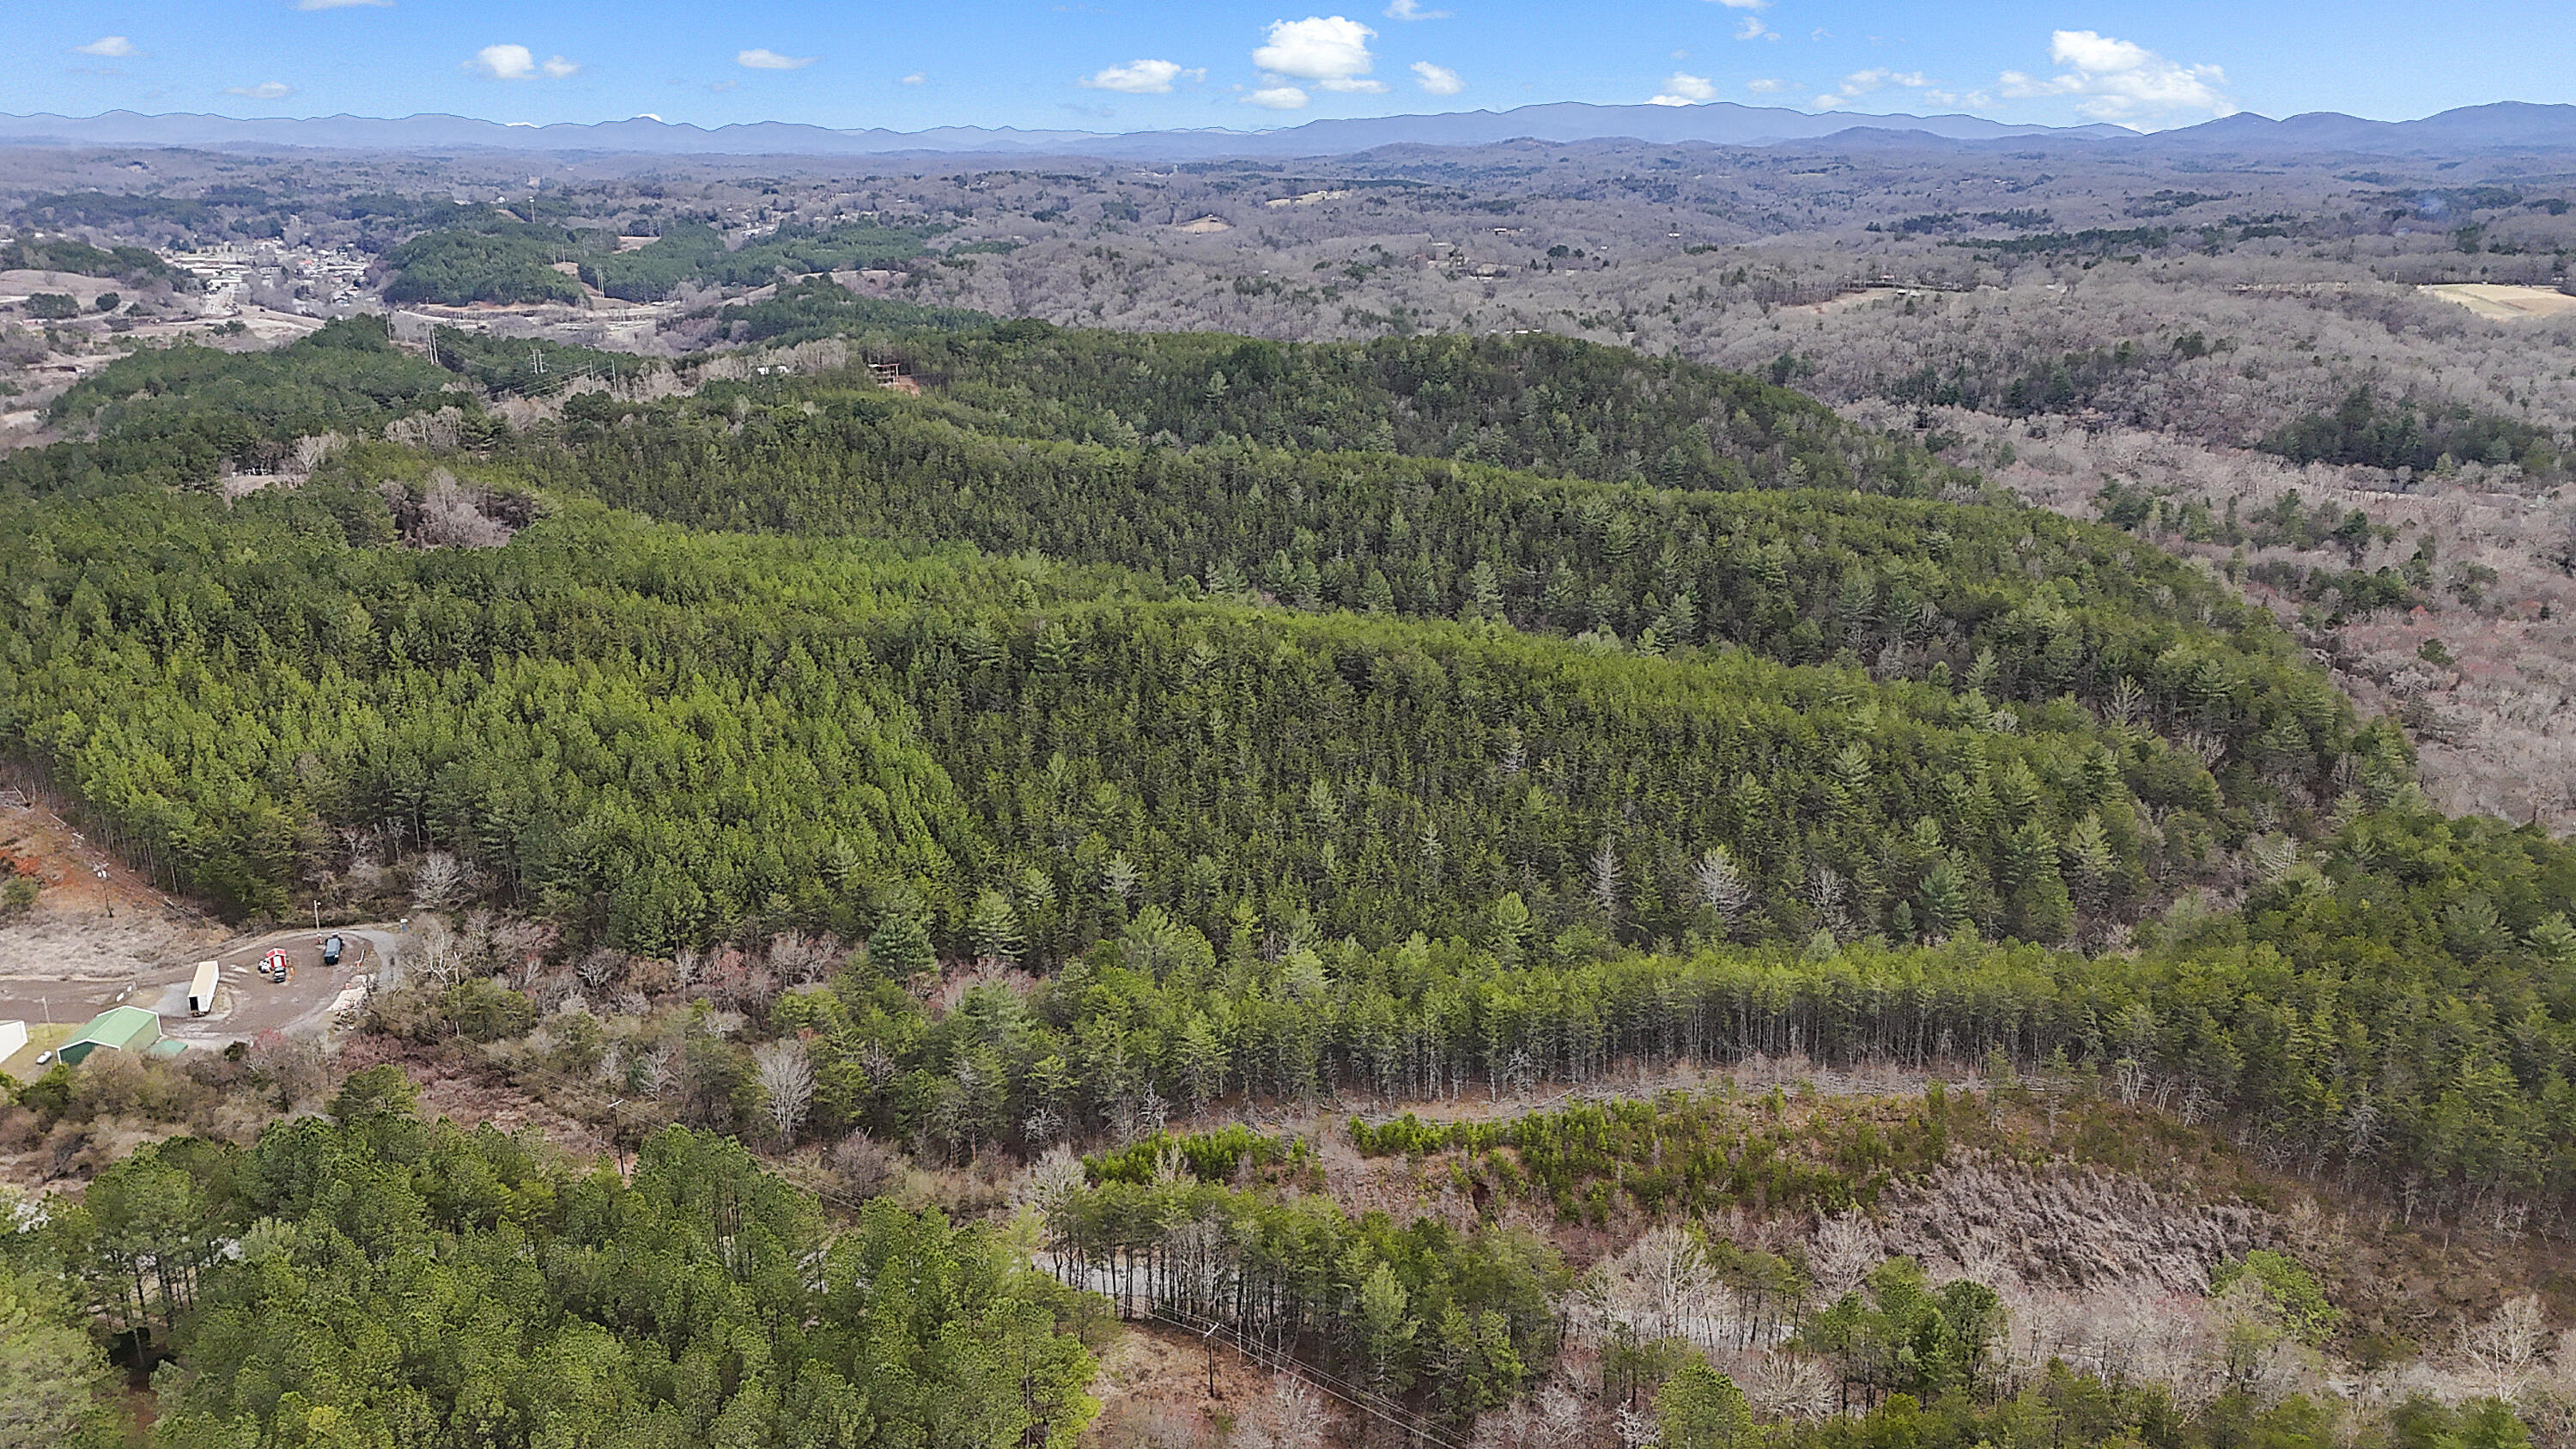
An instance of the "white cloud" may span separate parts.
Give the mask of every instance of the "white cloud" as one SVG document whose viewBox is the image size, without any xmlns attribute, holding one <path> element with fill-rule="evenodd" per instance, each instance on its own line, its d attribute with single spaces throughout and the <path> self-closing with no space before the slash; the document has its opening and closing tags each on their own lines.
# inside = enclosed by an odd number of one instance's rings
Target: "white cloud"
<svg viewBox="0 0 2576 1449">
<path fill-rule="evenodd" d="M 929 81 L 925 72 L 915 72 L 900 78 L 898 83 L 905 86 L 916 87 L 924 85 Z"/>
<path fill-rule="evenodd" d="M 1745 15 L 1734 35 L 1738 41 L 1748 41 L 1767 38 L 1776 42 L 1779 38 L 1778 33 L 1770 28 L 1756 15 Z"/>
<path fill-rule="evenodd" d="M 1268 28 L 1266 44 L 1252 52 L 1253 64 L 1266 73 L 1310 82 L 1327 91 L 1376 93 L 1387 90 L 1383 83 L 1368 78 L 1374 61 L 1366 45 L 1377 33 L 1363 24 L 1338 16 L 1275 22 Z"/>
<path fill-rule="evenodd" d="M 1086 88 L 1101 89 L 1131 94 L 1168 94 L 1174 90 L 1176 81 L 1198 82 L 1205 78 L 1205 69 L 1186 69 L 1168 60 L 1138 59 L 1124 65 L 1108 67 L 1092 75 L 1080 78 L 1077 83 Z"/>
<path fill-rule="evenodd" d="M 566 78 L 578 73 L 582 69 L 579 64 L 559 55 L 550 58 L 541 66 L 545 74 L 553 78 Z"/>
<path fill-rule="evenodd" d="M 1932 84 L 1923 72 L 1897 72 L 1882 67 L 1852 73 L 1846 77 L 1835 92 L 1818 96 L 1813 103 L 1815 109 L 1831 110 L 1891 85 L 1920 90 Z"/>
<path fill-rule="evenodd" d="M 297 0 L 296 8 L 301 11 L 312 12 L 361 7 L 392 8 L 396 0 Z"/>
<path fill-rule="evenodd" d="M 1278 85 L 1257 90 L 1243 97 L 1245 103 L 1273 110 L 1300 110 L 1309 103 L 1309 95 L 1302 89 L 1292 85 Z"/>
<path fill-rule="evenodd" d="M 2068 96 L 2080 98 L 2075 110 L 2086 118 L 2146 129 L 2154 122 L 2181 114 L 2233 115 L 2241 108 L 2220 89 L 2228 83 L 2220 66 L 2179 64 L 2136 44 L 2088 31 L 2057 31 L 2052 34 L 2051 59 L 2066 71 L 2045 80 L 2018 72 L 2005 72 L 1997 84 L 2003 96 L 2018 98 Z"/>
<path fill-rule="evenodd" d="M 1404 21 L 1425 21 L 1451 18 L 1451 12 L 1443 10 L 1427 10 L 1420 8 L 1419 0 L 1392 0 L 1384 12 L 1388 18 Z"/>
<path fill-rule="evenodd" d="M 745 68 L 769 70 L 796 70 L 814 64 L 816 57 L 794 57 L 765 48 L 755 48 L 739 51 L 735 63 Z"/>
<path fill-rule="evenodd" d="M 1788 82 L 1778 79 L 1765 78 L 1748 81 L 1745 87 L 1749 92 L 1766 95 L 1780 93 L 1788 88 Z"/>
<path fill-rule="evenodd" d="M 291 87 L 282 82 L 273 80 L 246 87 L 227 87 L 227 94 L 254 99 L 269 100 L 281 98 L 291 93 Z"/>
<path fill-rule="evenodd" d="M 1459 94 L 1467 85 L 1457 71 L 1425 61 L 1417 61 L 1410 67 L 1421 90 L 1431 95 L 1448 96 Z"/>
<path fill-rule="evenodd" d="M 1772 0 L 1716 0 L 1729 9 L 1756 11 L 1768 10 L 1771 6 Z"/>
<path fill-rule="evenodd" d="M 126 37 L 119 35 L 104 36 L 90 43 L 73 48 L 73 53 L 104 58 L 127 58 L 139 56 L 143 53 Z"/>
<path fill-rule="evenodd" d="M 1709 78 L 1677 72 L 1666 79 L 1664 92 L 1651 97 L 1648 103 L 1663 106 L 1683 106 L 1711 101 L 1716 98 L 1716 88 Z"/>
<path fill-rule="evenodd" d="M 531 78 L 535 71 L 535 58 L 527 47 L 514 44 L 498 44 L 483 48 L 469 64 L 469 68 L 477 69 L 490 78 L 502 80 L 521 80 Z"/>
</svg>

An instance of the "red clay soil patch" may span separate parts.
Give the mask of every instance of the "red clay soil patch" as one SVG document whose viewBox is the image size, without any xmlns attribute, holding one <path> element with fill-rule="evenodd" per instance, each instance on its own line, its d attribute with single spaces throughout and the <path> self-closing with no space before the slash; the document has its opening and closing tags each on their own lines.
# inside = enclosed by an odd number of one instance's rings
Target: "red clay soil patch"
<svg viewBox="0 0 2576 1449">
<path fill-rule="evenodd" d="M 10 868 L 43 882 L 41 908 L 65 914 L 174 914 L 197 916 L 194 910 L 176 902 L 75 829 L 41 796 L 18 796 L 34 802 L 19 808 L 0 803 L 0 847 Z"/>
</svg>

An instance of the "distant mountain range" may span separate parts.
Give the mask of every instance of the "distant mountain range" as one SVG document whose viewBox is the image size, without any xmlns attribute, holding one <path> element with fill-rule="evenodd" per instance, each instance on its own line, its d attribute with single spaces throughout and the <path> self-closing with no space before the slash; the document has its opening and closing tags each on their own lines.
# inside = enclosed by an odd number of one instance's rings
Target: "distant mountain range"
<svg viewBox="0 0 2576 1449">
<path fill-rule="evenodd" d="M 207 115 L 0 116 L 0 144 L 294 148 L 385 151 L 494 150 L 633 155 L 898 156 L 906 155 L 1081 156 L 1144 161 L 1343 155 L 1396 145 L 1467 146 L 1522 139 L 1556 142 L 1619 139 L 1757 146 L 1837 137 L 1848 142 L 2076 142 L 2251 155 L 2342 153 L 2402 155 L 2513 150 L 2576 150 L 2576 106 L 2503 103 L 2454 110 L 2416 121 L 2382 122 L 2319 112 L 2278 120 L 2248 114 L 2145 136 L 2114 126 L 2015 126 L 1970 116 L 1823 114 L 1721 103 L 1674 107 L 1553 103 L 1506 110 L 1321 121 L 1269 131 L 1193 130 L 1108 133 L 955 127 L 909 132 L 770 123 L 704 128 L 646 117 L 597 124 L 511 125 L 445 115 L 246 120 Z"/>
</svg>

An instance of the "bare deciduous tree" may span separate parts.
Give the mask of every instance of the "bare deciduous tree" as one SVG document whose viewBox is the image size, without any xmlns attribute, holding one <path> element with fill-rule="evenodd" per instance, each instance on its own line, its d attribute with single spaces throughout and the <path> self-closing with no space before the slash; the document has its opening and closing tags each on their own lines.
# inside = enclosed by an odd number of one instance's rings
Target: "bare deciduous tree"
<svg viewBox="0 0 2576 1449">
<path fill-rule="evenodd" d="M 480 499 L 445 469 L 434 470 L 416 508 L 409 533 L 423 547 L 494 548 L 509 541 L 510 529 L 481 512 Z"/>
<path fill-rule="evenodd" d="M 1877 1229 L 1856 1209 L 1822 1219 L 1810 1255 L 1817 1292 L 1829 1301 L 1855 1288 L 1885 1256 Z"/>
<path fill-rule="evenodd" d="M 844 1191 L 862 1199 L 881 1195 L 901 1176 L 902 1160 L 895 1150 L 857 1130 L 830 1149 L 829 1160 L 831 1168 L 841 1176 Z"/>
<path fill-rule="evenodd" d="M 1838 1411 L 1844 1389 L 1835 1372 L 1821 1361 L 1802 1354 L 1774 1351 L 1754 1355 L 1749 1372 L 1738 1376 L 1751 1406 L 1765 1419 L 1821 1419 Z"/>
<path fill-rule="evenodd" d="M 764 1093 L 766 1112 L 782 1144 L 792 1146 L 811 1103 L 815 1082 L 811 1059 L 801 1040 L 785 1038 L 756 1047 L 753 1052 L 756 1077 Z"/>
<path fill-rule="evenodd" d="M 1572 1449 L 1591 1442 L 1590 1424 L 1582 1399 L 1561 1383 L 1550 1383 L 1533 1399 L 1518 1400 L 1501 1412 L 1485 1416 L 1478 1425 L 1473 1449 Z"/>
<path fill-rule="evenodd" d="M 294 445 L 295 471 L 307 475 L 345 449 L 348 439 L 338 432 L 327 432 L 320 435 L 305 436 L 297 439 Z"/>
<path fill-rule="evenodd" d="M 266 1084 L 279 1110 L 292 1111 L 296 1104 L 318 1093 L 328 1083 L 328 1071 L 319 1040 L 270 1032 L 257 1037 L 245 1059 L 252 1072 Z"/>
<path fill-rule="evenodd" d="M 452 907 L 462 896 L 467 884 L 467 870 L 458 858 L 445 851 L 433 850 L 425 855 L 413 872 L 413 893 L 415 902 L 421 909 L 436 911 Z"/>
<path fill-rule="evenodd" d="M 467 961 L 444 918 L 428 914 L 413 922 L 398 958 L 401 969 L 434 991 L 443 991 L 461 977 Z"/>
<path fill-rule="evenodd" d="M 2482 1323 L 2461 1325 L 2460 1349 L 2485 1394 L 2511 1402 L 2519 1399 L 2541 1370 L 2541 1352 L 2547 1340 L 2547 1330 L 2537 1293 L 2507 1299 L 2494 1315 Z"/>
<path fill-rule="evenodd" d="M 1701 902 L 1718 916 L 1726 933 L 1732 936 L 1753 899 L 1753 889 L 1724 846 L 1715 846 L 1704 852 L 1693 872 L 1693 886 Z"/>
<path fill-rule="evenodd" d="M 1621 867 L 1612 837 L 1605 835 L 1589 866 L 1589 895 L 1594 905 L 1614 929 L 1618 922 L 1622 894 Z"/>
<path fill-rule="evenodd" d="M 1080 1157 L 1069 1147 L 1060 1144 L 1051 1147 L 1028 1168 L 1015 1194 L 1018 1201 L 1035 1207 L 1043 1214 L 1052 1214 L 1088 1185 L 1087 1175 Z"/>
<path fill-rule="evenodd" d="M 625 953 L 614 948 L 604 945 L 594 948 L 585 954 L 574 970 L 582 986 L 597 992 L 624 973 L 628 959 Z"/>
<path fill-rule="evenodd" d="M 1736 1314 L 1733 1296 L 1717 1279 L 1707 1261 L 1697 1229 L 1667 1225 L 1651 1230 L 1588 1275 L 1581 1295 L 1585 1315 L 1577 1330 L 1583 1337 L 1625 1337 L 1635 1341 L 1682 1338 L 1708 1348 L 1732 1337 Z"/>
<path fill-rule="evenodd" d="M 1320 1449 L 1331 1421 L 1322 1398 L 1301 1377 L 1285 1373 L 1274 1376 L 1270 1395 L 1247 1415 L 1233 1442 L 1237 1449 Z"/>
</svg>

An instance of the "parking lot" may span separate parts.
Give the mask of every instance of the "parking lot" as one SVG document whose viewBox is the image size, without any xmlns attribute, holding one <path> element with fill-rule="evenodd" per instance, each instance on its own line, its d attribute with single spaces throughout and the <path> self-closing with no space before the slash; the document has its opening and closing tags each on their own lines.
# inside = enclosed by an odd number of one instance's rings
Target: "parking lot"
<svg viewBox="0 0 2576 1449">
<path fill-rule="evenodd" d="M 386 957 L 397 937 L 380 929 L 339 929 L 346 948 L 336 967 L 322 964 L 322 941 L 333 932 L 288 931 L 235 942 L 211 954 L 221 968 L 212 1011 L 204 1017 L 191 1016 L 186 999 L 197 959 L 136 968 L 121 975 L 87 974 L 48 979 L 23 977 L 0 979 L 0 1019 L 23 1019 L 32 1024 L 76 1025 L 112 1005 L 133 1004 L 157 1011 L 164 1035 L 199 1049 L 214 1049 L 269 1032 L 319 1035 L 330 1028 L 335 1006 L 343 1004 Z M 283 950 L 292 969 L 283 983 L 261 979 L 256 965 L 270 949 Z M 21 1074 L 33 1063 L 14 1059 L 0 1068 Z"/>
<path fill-rule="evenodd" d="M 156 1007 L 163 1014 L 165 1034 L 192 1041 L 246 1039 L 268 1031 L 319 1031 L 327 1027 L 329 1008 L 381 959 L 382 951 L 368 933 L 342 929 L 345 950 L 336 967 L 323 965 L 322 941 L 330 934 L 307 931 L 268 936 L 217 954 L 221 977 L 212 1013 L 202 1018 L 189 1017 L 185 1001 L 191 966 L 181 968 L 156 1002 L 137 994 L 137 1004 Z M 261 979 L 256 966 L 270 949 L 283 950 L 291 970 L 283 983 Z"/>
</svg>

